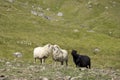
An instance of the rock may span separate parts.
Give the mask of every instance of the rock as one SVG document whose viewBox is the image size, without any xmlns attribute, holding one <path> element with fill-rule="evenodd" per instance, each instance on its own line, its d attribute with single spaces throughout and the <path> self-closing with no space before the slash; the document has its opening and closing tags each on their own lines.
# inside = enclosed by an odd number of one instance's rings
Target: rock
<svg viewBox="0 0 120 80">
<path fill-rule="evenodd" d="M 87 30 L 87 32 L 94 33 L 96 31 L 92 30 Z"/>
<path fill-rule="evenodd" d="M 32 14 L 36 16 L 38 15 L 37 12 L 32 10 L 31 13 Z"/>
<path fill-rule="evenodd" d="M 95 48 L 93 51 L 94 54 L 96 54 L 100 52 L 100 49 L 99 48 Z"/>
<path fill-rule="evenodd" d="M 79 32 L 79 30 L 77 29 L 72 30 L 75 32 Z"/>
<path fill-rule="evenodd" d="M 50 80 L 48 78 L 44 77 L 40 77 L 39 80 Z"/>
<path fill-rule="evenodd" d="M 44 15 L 45 14 L 41 12 L 37 14 L 39 15 L 37 16 L 39 16 L 43 17 Z"/>
<path fill-rule="evenodd" d="M 13 53 L 14 56 L 18 58 L 21 57 L 22 57 L 22 53 L 20 52 L 17 52 Z"/>
<path fill-rule="evenodd" d="M 71 76 L 66 76 L 65 75 L 64 80 L 70 80 L 71 78 Z"/>
<path fill-rule="evenodd" d="M 6 62 L 6 65 L 10 65 L 11 63 L 10 62 Z"/>
<path fill-rule="evenodd" d="M 49 8 L 45 9 L 48 11 L 51 9 Z"/>
<path fill-rule="evenodd" d="M 64 80 L 64 78 L 63 77 L 59 77 L 55 79 L 53 80 Z"/>
<path fill-rule="evenodd" d="M 15 1 L 13 0 L 8 0 L 8 2 L 13 3 Z"/>
<path fill-rule="evenodd" d="M 8 78 L 4 75 L 0 75 L 0 80 L 6 80 Z"/>
<path fill-rule="evenodd" d="M 87 68 L 80 68 L 79 70 L 83 71 L 87 70 Z"/>
<path fill-rule="evenodd" d="M 79 76 L 75 77 L 73 77 L 69 80 L 80 80 L 82 78 Z"/>
<path fill-rule="evenodd" d="M 62 12 L 58 12 L 57 16 L 63 16 L 63 13 Z"/>
</svg>

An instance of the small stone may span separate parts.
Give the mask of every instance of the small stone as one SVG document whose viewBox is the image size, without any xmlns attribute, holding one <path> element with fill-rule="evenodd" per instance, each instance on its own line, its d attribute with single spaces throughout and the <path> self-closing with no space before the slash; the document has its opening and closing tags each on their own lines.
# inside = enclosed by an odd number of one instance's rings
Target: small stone
<svg viewBox="0 0 120 80">
<path fill-rule="evenodd" d="M 0 80 L 6 80 L 8 78 L 4 75 L 0 75 Z"/>
<path fill-rule="evenodd" d="M 62 12 L 58 12 L 57 16 L 63 16 L 63 13 Z"/>
<path fill-rule="evenodd" d="M 71 78 L 71 76 L 66 76 L 65 75 L 64 80 L 70 80 Z"/>
<path fill-rule="evenodd" d="M 13 0 L 8 0 L 8 2 L 13 3 L 15 1 Z"/>
<path fill-rule="evenodd" d="M 40 77 L 39 80 L 50 80 L 48 78 L 44 77 Z"/>
<path fill-rule="evenodd" d="M 13 53 L 14 56 L 18 58 L 21 57 L 22 57 L 22 53 L 20 52 L 17 52 Z"/>
</svg>

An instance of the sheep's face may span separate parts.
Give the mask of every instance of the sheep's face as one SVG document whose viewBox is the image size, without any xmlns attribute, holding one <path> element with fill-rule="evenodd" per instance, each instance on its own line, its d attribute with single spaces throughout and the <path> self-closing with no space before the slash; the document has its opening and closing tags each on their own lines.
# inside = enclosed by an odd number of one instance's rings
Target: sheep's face
<svg viewBox="0 0 120 80">
<path fill-rule="evenodd" d="M 53 45 L 49 44 L 46 45 L 46 46 L 49 51 L 52 52 L 53 48 Z"/>
<path fill-rule="evenodd" d="M 57 45 L 52 46 L 57 49 L 59 49 L 61 48 Z"/>
<path fill-rule="evenodd" d="M 53 45 L 50 45 L 48 46 L 50 50 L 53 50 Z"/>
<path fill-rule="evenodd" d="M 50 48 L 52 45 L 50 44 L 46 44 L 44 47 Z"/>
<path fill-rule="evenodd" d="M 76 55 L 77 51 L 76 50 L 72 50 L 71 55 Z"/>
<path fill-rule="evenodd" d="M 53 48 L 53 53 L 58 53 L 59 50 L 55 48 Z"/>
</svg>

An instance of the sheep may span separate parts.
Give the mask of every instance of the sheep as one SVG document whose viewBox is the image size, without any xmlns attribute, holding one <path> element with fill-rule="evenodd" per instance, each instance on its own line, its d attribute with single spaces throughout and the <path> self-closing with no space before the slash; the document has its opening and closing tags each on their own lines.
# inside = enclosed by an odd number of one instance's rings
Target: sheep
<svg viewBox="0 0 120 80">
<path fill-rule="evenodd" d="M 43 64 L 44 63 L 46 58 L 48 58 L 51 53 L 52 53 L 52 49 L 53 45 L 49 44 L 46 44 L 46 45 L 42 47 L 38 47 L 34 48 L 33 55 L 33 56 L 35 60 L 36 63 L 36 59 L 40 59 L 41 64 Z"/>
<path fill-rule="evenodd" d="M 63 65 L 64 61 L 66 62 L 66 66 L 68 66 L 68 54 L 67 50 L 61 49 L 58 45 L 54 45 L 53 48 L 53 52 L 52 57 L 55 62 L 57 61 L 62 63 L 60 64 Z"/>
<path fill-rule="evenodd" d="M 91 67 L 91 61 L 89 57 L 85 55 L 81 55 L 77 54 L 77 51 L 76 50 L 72 50 L 71 54 L 73 58 L 73 62 L 75 63 L 76 67 L 85 67 L 90 69 Z"/>
</svg>

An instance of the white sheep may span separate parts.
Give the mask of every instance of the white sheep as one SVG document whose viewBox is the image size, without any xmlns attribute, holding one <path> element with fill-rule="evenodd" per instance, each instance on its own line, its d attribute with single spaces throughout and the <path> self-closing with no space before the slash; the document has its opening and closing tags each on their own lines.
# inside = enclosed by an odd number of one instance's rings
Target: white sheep
<svg viewBox="0 0 120 80">
<path fill-rule="evenodd" d="M 65 60 L 66 63 L 66 67 L 68 64 L 68 54 L 67 50 L 61 49 L 58 45 L 54 45 L 53 48 L 53 52 L 52 56 L 54 61 L 62 62 L 61 63 L 62 66 Z"/>
<path fill-rule="evenodd" d="M 38 47 L 34 48 L 33 55 L 33 56 L 35 60 L 36 63 L 36 59 L 40 59 L 41 64 L 43 64 L 44 63 L 46 58 L 48 58 L 49 54 L 52 53 L 52 45 L 50 44 L 46 44 L 46 45 L 42 47 Z"/>
</svg>

